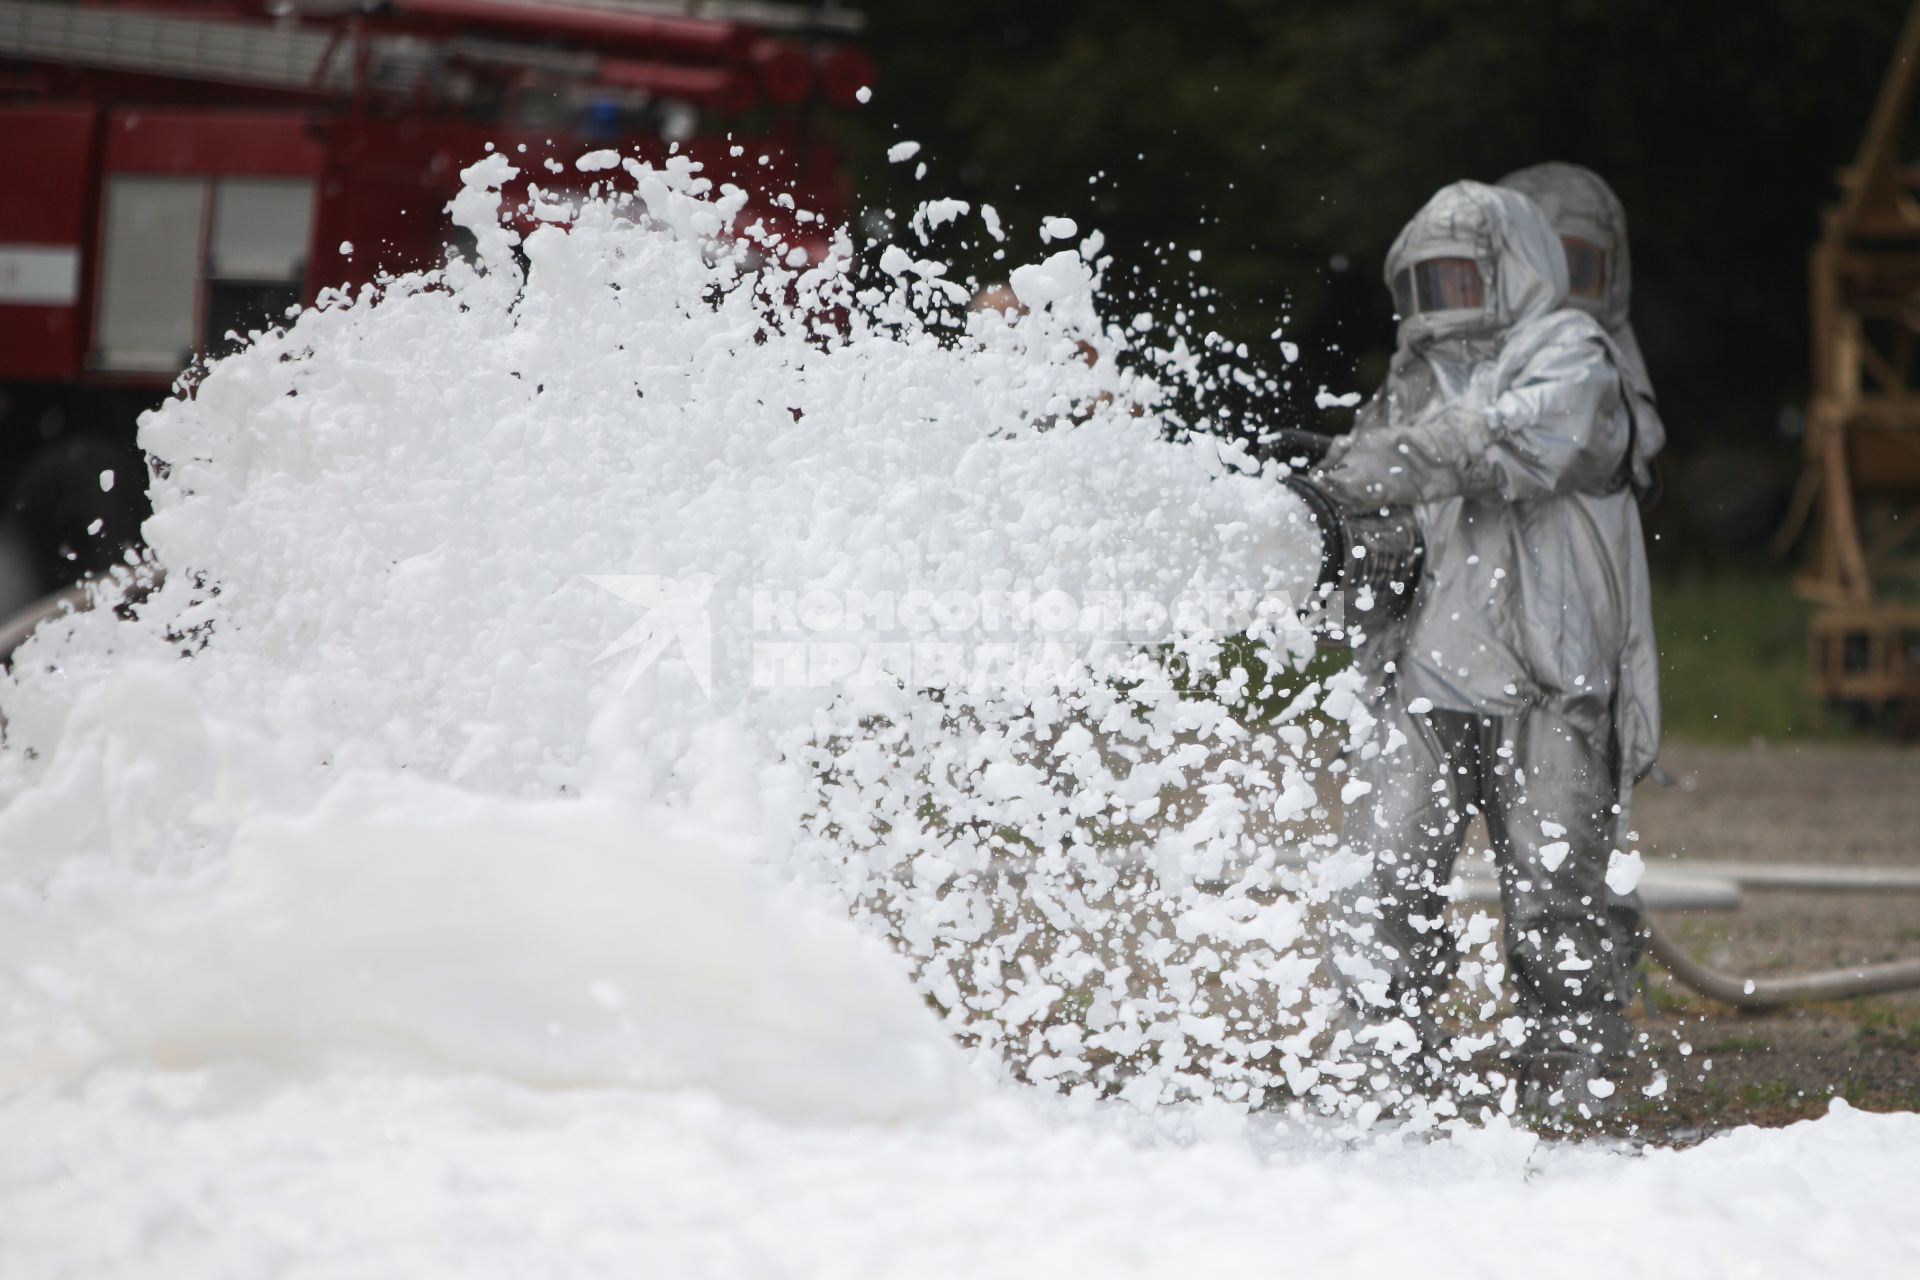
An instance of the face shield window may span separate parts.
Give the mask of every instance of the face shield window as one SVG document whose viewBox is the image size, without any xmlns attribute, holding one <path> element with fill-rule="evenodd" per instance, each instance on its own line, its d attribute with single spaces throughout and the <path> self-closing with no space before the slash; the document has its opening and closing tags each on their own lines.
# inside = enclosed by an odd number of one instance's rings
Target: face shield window
<svg viewBox="0 0 1920 1280">
<path fill-rule="evenodd" d="M 1474 258 L 1432 258 L 1416 263 L 1411 269 L 1410 288 L 1403 284 L 1410 273 L 1404 271 L 1396 278 L 1394 292 L 1397 305 L 1403 315 L 1448 310 L 1478 310 L 1484 305 L 1484 288 L 1479 264 Z"/>
<path fill-rule="evenodd" d="M 1604 250 L 1588 241 L 1574 236 L 1563 236 L 1562 240 L 1569 271 L 1569 296 L 1597 299 L 1604 293 L 1606 254 Z"/>
</svg>

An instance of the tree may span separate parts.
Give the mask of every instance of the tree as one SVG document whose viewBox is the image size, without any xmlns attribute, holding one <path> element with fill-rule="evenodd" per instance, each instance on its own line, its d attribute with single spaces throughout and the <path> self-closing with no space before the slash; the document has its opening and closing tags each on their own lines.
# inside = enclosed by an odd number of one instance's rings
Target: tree
<svg viewBox="0 0 1920 1280">
<path fill-rule="evenodd" d="M 879 67 L 876 103 L 861 118 L 864 192 L 882 204 L 941 194 L 996 203 L 1032 255 L 1038 218 L 1061 213 L 1102 229 L 1119 260 L 1141 273 L 1115 282 L 1144 306 L 1186 296 L 1194 284 L 1219 293 L 1201 300 L 1200 322 L 1257 348 L 1281 325 L 1306 356 L 1286 403 L 1257 407 L 1275 420 L 1310 420 L 1314 388 L 1371 389 L 1393 338 L 1379 264 L 1394 233 L 1436 187 L 1462 176 L 1492 181 L 1510 169 L 1552 157 L 1590 164 L 1617 186 L 1633 222 L 1637 324 L 1679 451 L 1728 440 L 1777 442 L 1777 412 L 1805 395 L 1805 257 L 1836 166 L 1851 158 L 1906 6 L 1903 0 L 1788 0 L 1767 7 L 1669 4 L 1659 0 L 1571 0 L 1558 4 L 1457 0 L 1347 0 L 1343 4 L 987 1 L 966 5 L 872 4 L 869 42 Z M 879 154 L 892 137 L 920 140 L 930 171 L 923 183 Z"/>
</svg>

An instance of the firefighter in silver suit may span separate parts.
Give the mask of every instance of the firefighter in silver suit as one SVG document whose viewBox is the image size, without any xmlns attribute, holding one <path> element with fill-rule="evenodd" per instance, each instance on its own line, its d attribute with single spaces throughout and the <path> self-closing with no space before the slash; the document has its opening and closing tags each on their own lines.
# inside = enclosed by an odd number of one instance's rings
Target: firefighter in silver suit
<svg viewBox="0 0 1920 1280">
<path fill-rule="evenodd" d="M 1441 1072 L 1445 1055 L 1432 1007 L 1453 971 L 1454 943 L 1445 926 L 1445 889 L 1469 819 L 1483 814 L 1498 862 L 1507 955 L 1521 1019 L 1516 1051 L 1530 1098 L 1549 1107 L 1600 1109 L 1628 1047 L 1620 953 L 1607 924 L 1608 875 L 1634 770 L 1623 757 L 1621 730 L 1657 722 L 1657 692 L 1632 661 L 1647 591 L 1645 553 L 1633 483 L 1633 417 L 1618 348 L 1595 317 L 1568 306 L 1567 255 L 1545 214 L 1524 194 L 1467 181 L 1440 190 L 1395 239 L 1384 272 L 1399 315 L 1398 345 L 1385 383 L 1320 467 L 1315 480 L 1347 509 L 1411 506 L 1428 548 L 1411 610 L 1401 624 L 1361 639 L 1357 659 L 1377 700 L 1380 749 L 1358 760 L 1344 827 L 1345 869 L 1336 897 L 1331 958 L 1372 1052 L 1418 1075 Z"/>
</svg>

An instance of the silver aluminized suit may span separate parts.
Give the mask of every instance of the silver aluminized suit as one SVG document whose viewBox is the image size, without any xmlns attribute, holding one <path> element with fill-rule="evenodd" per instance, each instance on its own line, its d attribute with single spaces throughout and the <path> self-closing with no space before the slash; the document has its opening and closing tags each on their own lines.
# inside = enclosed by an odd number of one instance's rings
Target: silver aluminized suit
<svg viewBox="0 0 1920 1280">
<path fill-rule="evenodd" d="M 1646 560 L 1630 472 L 1631 421 L 1614 345 L 1594 317 L 1569 308 L 1563 248 L 1542 211 L 1519 192 L 1463 181 L 1439 191 L 1394 241 L 1385 270 L 1402 312 L 1397 350 L 1385 384 L 1324 462 L 1318 480 L 1344 506 L 1413 504 L 1428 549 L 1412 612 L 1396 630 L 1364 639 L 1357 657 L 1378 694 L 1386 748 L 1358 761 L 1345 830 L 1354 877 L 1336 900 L 1332 961 L 1384 1050 L 1395 1037 L 1428 1053 L 1438 1044 L 1427 1011 L 1454 968 L 1441 895 L 1472 814 L 1485 814 L 1499 867 L 1509 962 L 1527 1030 L 1522 1053 L 1535 1067 L 1574 1078 L 1626 1051 L 1617 957 L 1603 911 L 1616 812 L 1632 782 L 1618 729 L 1648 713 L 1619 701 L 1652 696 L 1627 675 Z M 1480 277 L 1470 305 L 1428 306 L 1422 264 L 1462 266 Z"/>
<path fill-rule="evenodd" d="M 1593 170 L 1563 162 L 1546 162 L 1510 173 L 1497 184 L 1524 193 L 1540 207 L 1563 242 L 1588 245 L 1598 255 L 1597 270 L 1584 286 L 1571 285 L 1568 304 L 1594 316 L 1612 337 L 1630 396 L 1633 430 L 1630 456 L 1636 490 L 1644 494 L 1654 487 L 1653 460 L 1665 445 L 1666 433 L 1647 369 L 1630 319 L 1631 257 L 1625 209 L 1609 185 Z M 1646 775 L 1657 758 L 1660 733 L 1657 662 L 1650 596 L 1643 578 L 1632 595 L 1633 613 L 1617 723 L 1624 777 L 1632 784 Z M 1641 945 L 1643 912 L 1637 891 L 1611 898 L 1616 943 L 1637 955 Z M 1631 828 L 1629 795 L 1623 793 L 1617 826 L 1622 840 Z"/>
<path fill-rule="evenodd" d="M 1563 162 L 1547 162 L 1510 173 L 1497 185 L 1524 193 L 1540 207 L 1558 235 L 1592 244 L 1603 256 L 1597 290 L 1570 291 L 1567 304 L 1595 316 L 1613 339 L 1622 372 L 1633 393 L 1634 437 L 1631 457 L 1636 487 L 1645 492 L 1653 483 L 1652 461 L 1665 445 L 1666 434 L 1647 369 L 1630 320 L 1631 259 L 1625 210 L 1612 188 L 1593 170 Z"/>
</svg>

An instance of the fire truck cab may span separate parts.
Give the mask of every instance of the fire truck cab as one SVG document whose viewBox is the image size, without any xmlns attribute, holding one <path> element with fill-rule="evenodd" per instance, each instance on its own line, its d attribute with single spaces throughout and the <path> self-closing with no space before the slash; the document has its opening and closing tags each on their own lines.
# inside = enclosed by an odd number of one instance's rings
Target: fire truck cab
<svg viewBox="0 0 1920 1280">
<path fill-rule="evenodd" d="M 869 80 L 869 64 L 852 40 L 858 16 L 835 7 L 601 0 L 0 0 L 0 369 L 0 515 L 45 591 L 107 566 L 136 542 L 145 511 L 145 461 L 135 443 L 136 417 L 172 391 L 184 371 L 330 288 L 437 263 L 453 243 L 445 210 L 463 168 L 493 146 L 515 157 L 526 176 L 549 179 L 539 162 L 608 146 L 655 159 L 677 148 L 744 186 L 839 220 L 849 201 L 828 118 Z M 785 210 L 770 204 L 754 213 L 777 225 Z"/>
</svg>

